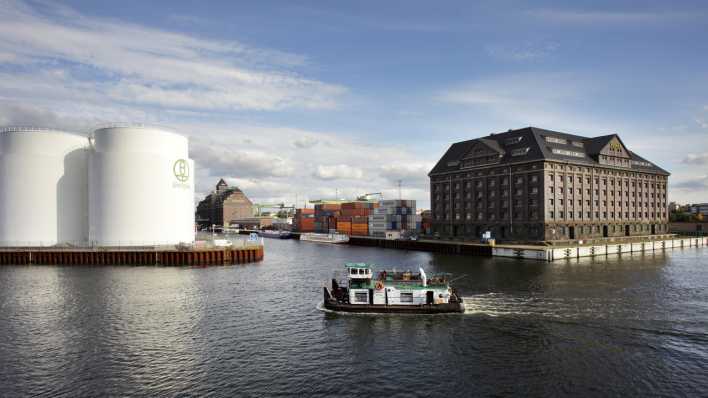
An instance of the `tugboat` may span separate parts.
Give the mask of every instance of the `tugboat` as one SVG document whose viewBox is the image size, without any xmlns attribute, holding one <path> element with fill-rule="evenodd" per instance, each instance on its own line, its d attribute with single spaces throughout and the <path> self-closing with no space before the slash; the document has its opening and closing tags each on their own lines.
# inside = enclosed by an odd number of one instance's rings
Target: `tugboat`
<svg viewBox="0 0 708 398">
<path fill-rule="evenodd" d="M 388 271 L 381 271 L 374 277 L 371 266 L 364 263 L 348 263 L 344 265 L 347 273 L 347 281 L 340 283 L 333 277 L 331 289 L 324 287 L 324 308 L 334 311 L 368 313 L 398 313 L 419 314 L 464 313 L 463 301 L 449 284 L 449 274 L 436 274 L 428 277 L 423 269 L 419 267 L 420 273 Z"/>
</svg>

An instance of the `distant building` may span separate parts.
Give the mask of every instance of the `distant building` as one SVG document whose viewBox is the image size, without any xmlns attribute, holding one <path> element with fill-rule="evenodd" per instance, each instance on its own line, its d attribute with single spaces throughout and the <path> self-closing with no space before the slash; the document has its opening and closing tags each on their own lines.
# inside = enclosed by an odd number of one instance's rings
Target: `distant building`
<svg viewBox="0 0 708 398">
<path fill-rule="evenodd" d="M 705 217 L 708 217 L 708 203 L 700 203 L 698 204 L 692 204 L 690 207 L 690 213 L 695 214 L 701 214 Z"/>
<path fill-rule="evenodd" d="M 669 173 L 628 149 L 616 134 L 590 138 L 529 127 L 453 144 L 429 173 L 431 188 L 432 231 L 442 237 L 476 240 L 487 230 L 497 239 L 523 241 L 552 241 L 668 233 L 667 188 Z"/>
<path fill-rule="evenodd" d="M 230 220 L 229 227 L 233 228 L 250 229 L 269 229 L 274 227 L 274 218 L 267 216 L 260 216 L 256 217 L 236 218 Z"/>
<path fill-rule="evenodd" d="M 214 225 L 221 227 L 228 227 L 235 220 L 249 218 L 253 216 L 253 204 L 243 192 L 237 187 L 229 187 L 227 183 L 222 179 L 220 179 L 214 191 L 198 204 L 196 212 L 196 221 L 200 229 L 208 228 Z"/>
</svg>

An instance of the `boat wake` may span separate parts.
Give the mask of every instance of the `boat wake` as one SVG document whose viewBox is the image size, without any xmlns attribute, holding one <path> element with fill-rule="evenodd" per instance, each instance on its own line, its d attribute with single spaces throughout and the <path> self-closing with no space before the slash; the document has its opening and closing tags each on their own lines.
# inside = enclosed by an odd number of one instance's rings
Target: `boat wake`
<svg viewBox="0 0 708 398">
<path fill-rule="evenodd" d="M 463 297 L 465 309 L 465 314 L 478 314 L 496 317 L 501 316 L 534 316 L 560 318 L 572 318 L 576 312 L 568 303 L 561 300 L 555 300 L 544 297 L 522 296 L 514 296 L 501 293 L 488 293 Z"/>
</svg>

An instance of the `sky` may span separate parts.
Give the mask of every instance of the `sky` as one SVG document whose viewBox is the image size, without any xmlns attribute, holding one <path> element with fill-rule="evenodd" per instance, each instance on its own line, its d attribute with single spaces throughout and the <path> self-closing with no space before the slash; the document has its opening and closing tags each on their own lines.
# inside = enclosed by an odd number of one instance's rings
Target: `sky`
<svg viewBox="0 0 708 398">
<path fill-rule="evenodd" d="M 671 172 L 669 200 L 682 203 L 708 202 L 708 2 L 577 1 L 573 2 L 463 1 L 257 1 L 125 1 L 117 2 L 73 1 L 60 2 L 0 0 L 0 125 L 45 126 L 87 133 L 99 126 L 119 122 L 154 124 L 169 127 L 190 137 L 190 155 L 196 162 L 196 200 L 208 193 L 221 177 L 239 187 L 255 202 L 305 205 L 305 200 L 354 196 L 381 191 L 386 199 L 399 197 L 398 180 L 403 198 L 416 199 L 420 209 L 429 207 L 429 171 L 452 143 L 522 127 L 532 126 L 586 136 L 616 133 L 630 149 Z"/>
</svg>

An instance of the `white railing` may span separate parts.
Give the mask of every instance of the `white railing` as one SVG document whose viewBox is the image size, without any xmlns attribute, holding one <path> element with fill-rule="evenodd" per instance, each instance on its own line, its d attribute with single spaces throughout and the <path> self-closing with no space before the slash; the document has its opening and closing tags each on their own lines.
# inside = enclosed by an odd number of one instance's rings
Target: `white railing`
<svg viewBox="0 0 708 398">
<path fill-rule="evenodd" d="M 255 240 L 251 240 L 245 237 L 242 239 L 229 239 L 231 244 L 228 246 L 215 245 L 213 241 L 200 241 L 178 244 L 163 242 L 127 241 L 117 241 L 109 242 L 99 245 L 94 242 L 60 242 L 62 243 L 43 241 L 0 241 L 0 251 L 23 249 L 54 251 L 89 250 L 103 250 L 107 251 L 111 250 L 128 251 L 153 250 L 180 250 L 203 249 L 212 249 L 219 248 L 223 249 L 236 248 L 257 248 L 263 246 L 264 242 L 262 237 Z"/>
</svg>

